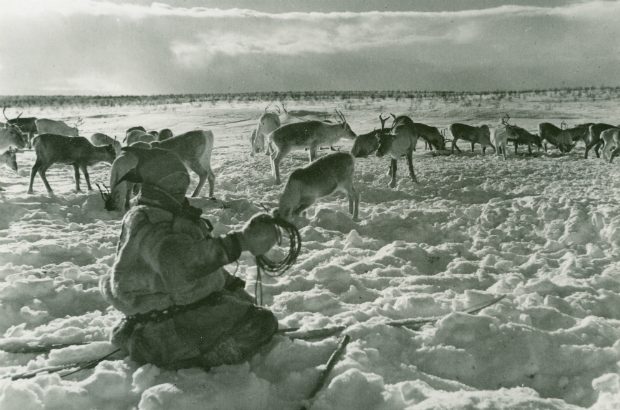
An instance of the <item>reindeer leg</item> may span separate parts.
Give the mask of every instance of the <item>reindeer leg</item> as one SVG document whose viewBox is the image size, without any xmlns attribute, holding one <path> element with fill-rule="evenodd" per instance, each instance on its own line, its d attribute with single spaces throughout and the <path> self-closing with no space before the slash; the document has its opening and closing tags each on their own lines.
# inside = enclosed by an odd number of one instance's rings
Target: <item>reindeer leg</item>
<svg viewBox="0 0 620 410">
<path fill-rule="evenodd" d="M 474 153 L 474 142 L 471 142 L 471 152 Z"/>
<path fill-rule="evenodd" d="M 602 145 L 604 141 L 603 140 L 599 140 L 594 146 L 594 149 L 598 159 L 599 157 L 600 159 L 600 150 Z"/>
<path fill-rule="evenodd" d="M 37 159 L 31 170 L 29 187 L 28 192 L 28 194 L 33 194 L 33 184 L 34 178 L 36 174 L 42 165 L 42 162 L 37 157 Z"/>
<path fill-rule="evenodd" d="M 272 159 L 272 167 L 273 173 L 275 180 L 276 185 L 277 185 L 281 184 L 279 168 L 279 164 L 281 160 L 288 152 L 289 151 L 282 150 L 278 150 L 275 156 L 276 157 Z"/>
<path fill-rule="evenodd" d="M 391 170 L 391 180 L 389 184 L 390 187 L 393 188 L 396 186 L 396 182 L 397 164 L 397 160 L 395 159 L 391 159 L 390 172 Z"/>
<path fill-rule="evenodd" d="M 191 196 L 194 197 L 198 197 L 199 194 L 204 185 L 207 180 L 207 175 L 204 173 L 200 173 L 199 176 L 199 180 L 198 184 L 193 192 Z"/>
<path fill-rule="evenodd" d="M 532 155 L 532 152 L 531 145 L 532 144 L 528 143 L 528 154 L 531 155 Z"/>
<path fill-rule="evenodd" d="M 79 168 L 81 169 L 85 179 L 86 180 L 87 188 L 90 191 L 94 190 L 93 189 L 90 182 L 90 177 L 86 165 L 84 165 Z"/>
<path fill-rule="evenodd" d="M 407 153 L 407 160 L 410 176 L 414 182 L 418 183 L 418 181 L 415 175 L 412 160 L 412 153 L 411 151 Z"/>
<path fill-rule="evenodd" d="M 458 146 L 457 144 L 458 138 L 455 138 L 453 141 L 453 147 L 455 147 L 460 154 L 462 152 Z"/>
<path fill-rule="evenodd" d="M 77 164 L 73 164 L 74 172 L 75 184 L 76 186 L 75 191 L 78 192 L 82 192 L 80 188 L 80 178 L 79 167 Z"/>
<path fill-rule="evenodd" d="M 359 203 L 360 195 L 355 189 L 353 185 L 352 180 L 346 187 L 349 204 L 349 213 L 352 214 L 354 221 L 358 221 Z"/>
<path fill-rule="evenodd" d="M 209 166 L 207 170 L 208 173 L 207 178 L 209 185 L 209 196 L 211 199 L 215 199 L 214 194 L 215 175 L 211 167 Z"/>
<path fill-rule="evenodd" d="M 518 144 L 515 140 L 514 145 L 515 151 L 515 155 L 519 154 L 518 153 Z"/>
<path fill-rule="evenodd" d="M 457 138 L 454 138 L 452 141 L 451 150 L 452 155 L 454 152 L 454 151 L 456 144 Z"/>
<path fill-rule="evenodd" d="M 316 159 L 317 151 L 317 146 L 310 146 L 309 149 L 309 161 L 312 162 Z"/>
<path fill-rule="evenodd" d="M 620 147 L 615 147 L 611 154 L 609 161 L 610 165 L 613 161 L 614 157 L 618 156 L 620 153 Z"/>
<path fill-rule="evenodd" d="M 52 196 L 54 195 L 53 191 L 46 177 L 46 172 L 48 168 L 49 170 L 49 166 L 42 165 L 39 170 L 39 174 L 44 183 L 45 186 L 49 195 Z"/>
</svg>

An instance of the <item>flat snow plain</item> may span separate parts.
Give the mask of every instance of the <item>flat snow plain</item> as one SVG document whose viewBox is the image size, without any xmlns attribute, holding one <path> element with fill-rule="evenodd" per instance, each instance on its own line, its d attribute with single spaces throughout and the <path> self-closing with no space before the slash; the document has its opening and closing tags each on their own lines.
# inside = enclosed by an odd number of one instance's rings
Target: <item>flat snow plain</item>
<svg viewBox="0 0 620 410">
<path fill-rule="evenodd" d="M 311 409 L 620 409 L 620 167 L 595 158 L 583 159 L 583 146 L 562 157 L 555 149 L 546 154 L 515 156 L 511 145 L 507 162 L 494 155 L 469 154 L 467 143 L 459 144 L 465 154 L 435 156 L 420 143 L 413 159 L 419 185 L 409 180 L 404 159 L 399 162 L 398 187 L 388 188 L 388 159 L 372 157 L 356 161 L 355 183 L 361 194 L 360 223 L 351 221 L 344 195 L 329 196 L 312 207 L 300 225 L 304 247 L 297 264 L 281 278 L 264 278 L 264 303 L 274 311 L 283 327 L 301 326 L 304 330 L 346 324 L 353 339 Z M 57 196 L 50 199 L 37 176 L 34 196 L 26 193 L 33 152 L 18 154 L 19 174 L 2 169 L 0 175 L 0 274 L 0 342 L 93 343 L 56 350 L 47 355 L 0 353 L 0 375 L 98 357 L 111 350 L 107 335 L 120 316 L 106 304 L 98 292 L 98 279 L 112 265 L 122 215 L 104 211 L 98 192 L 75 193 L 71 166 L 54 166 L 47 174 Z M 295 409 L 301 405 L 337 343 L 336 336 L 317 342 L 295 341 L 279 336 L 247 364 L 219 367 L 207 373 L 197 368 L 171 372 L 148 365 L 140 367 L 129 360 L 110 360 L 65 379 L 53 374 L 20 381 L 0 380 L 0 409 Z M 202 198 L 191 200 L 213 221 L 217 235 L 239 227 L 263 206 L 275 207 L 282 187 L 273 185 L 267 156 L 249 157 L 247 139 L 265 104 L 235 103 L 155 106 L 47 108 L 31 114 L 51 118 L 84 118 L 83 135 L 99 132 L 122 137 L 127 127 L 140 124 L 152 129 L 170 128 L 177 133 L 198 128 L 215 132 L 214 166 L 217 202 Z M 355 133 L 367 132 L 378 126 L 378 112 L 406 112 L 419 121 L 446 128 L 452 122 L 496 124 L 504 110 L 510 110 L 515 123 L 535 131 L 537 122 L 567 119 L 571 123 L 618 120 L 615 104 L 556 103 L 553 107 L 518 101 L 500 110 L 430 104 L 410 108 L 406 102 L 375 101 L 287 103 L 287 107 L 331 111 L 342 107 Z M 437 324 L 415 331 L 383 325 L 384 320 L 444 316 Z M 243 254 L 236 273 L 247 281 L 246 289 L 253 294 L 255 274 L 253 258 Z M 307 164 L 307 153 L 296 150 L 281 162 L 284 181 L 293 168 Z M 474 316 L 456 312 L 502 294 L 508 297 Z M 108 182 L 109 165 L 91 167 L 92 182 Z M 350 149 L 351 141 L 341 141 L 342 149 Z"/>
</svg>

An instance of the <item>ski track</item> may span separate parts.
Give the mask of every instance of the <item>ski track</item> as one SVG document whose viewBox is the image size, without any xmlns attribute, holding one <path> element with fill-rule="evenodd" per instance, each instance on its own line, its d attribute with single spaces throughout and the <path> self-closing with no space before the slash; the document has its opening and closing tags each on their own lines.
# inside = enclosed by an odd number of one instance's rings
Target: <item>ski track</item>
<svg viewBox="0 0 620 410">
<path fill-rule="evenodd" d="M 459 408 L 613 409 L 620 405 L 620 169 L 593 157 L 584 161 L 582 146 L 569 155 L 515 155 L 511 145 L 507 162 L 494 155 L 468 154 L 436 157 L 419 143 L 413 162 L 420 184 L 411 182 L 404 158 L 398 162 L 398 188 L 388 188 L 388 160 L 374 157 L 356 160 L 355 184 L 361 194 L 359 224 L 351 221 L 343 194 L 321 199 L 300 223 L 303 247 L 297 264 L 281 278 L 264 278 L 264 303 L 274 311 L 282 327 L 316 328 L 346 324 L 353 339 L 311 408 L 316 409 L 410 409 Z M 40 343 L 98 342 L 53 351 L 48 355 L 0 353 L 0 375 L 98 357 L 111 350 L 107 334 L 121 316 L 106 305 L 98 290 L 98 278 L 112 266 L 121 214 L 105 212 L 98 193 L 75 194 L 71 167 L 55 165 L 47 174 L 57 197 L 49 198 L 38 175 L 35 179 L 35 195 L 26 194 L 33 151 L 18 154 L 19 174 L 2 169 L 0 175 L 0 250 L 0 341 L 36 341 Z M 109 360 L 65 380 L 54 374 L 18 381 L 0 380 L 0 409 L 295 409 L 307 395 L 338 341 L 334 337 L 314 342 L 292 341 L 280 336 L 248 363 L 217 368 L 207 373 L 199 369 L 168 371 L 149 365 L 140 367 L 129 360 Z M 248 135 L 263 106 L 239 105 L 96 108 L 65 109 L 65 118 L 85 117 L 83 136 L 98 131 L 121 137 L 129 126 L 143 124 L 154 129 L 168 127 L 177 133 L 214 123 L 215 147 L 213 155 L 217 200 L 191 199 L 213 221 L 216 236 L 240 227 L 251 215 L 276 205 L 283 186 L 274 186 L 267 156 L 248 156 Z M 376 126 L 379 106 L 361 106 L 345 112 L 354 131 L 364 133 Z M 435 325 L 416 331 L 382 325 L 384 320 L 428 317 L 446 315 Z M 246 290 L 253 294 L 255 275 L 252 256 L 243 254 L 236 273 L 247 281 Z M 307 153 L 295 150 L 281 162 L 283 181 L 294 168 L 307 164 Z M 445 107 L 450 119 L 429 109 L 423 122 L 445 126 L 458 120 L 459 109 Z M 504 293 L 507 298 L 475 315 L 451 313 L 485 301 Z M 108 182 L 109 164 L 91 167 L 91 182 Z M 331 103 L 309 103 L 304 108 L 332 109 Z M 591 112 L 590 119 L 606 116 L 613 107 Z M 514 119 L 532 129 L 543 120 Z M 578 107 L 572 105 L 567 115 L 577 116 Z M 351 141 L 341 141 L 342 149 L 350 149 Z M 459 147 L 468 152 L 468 142 Z"/>
</svg>

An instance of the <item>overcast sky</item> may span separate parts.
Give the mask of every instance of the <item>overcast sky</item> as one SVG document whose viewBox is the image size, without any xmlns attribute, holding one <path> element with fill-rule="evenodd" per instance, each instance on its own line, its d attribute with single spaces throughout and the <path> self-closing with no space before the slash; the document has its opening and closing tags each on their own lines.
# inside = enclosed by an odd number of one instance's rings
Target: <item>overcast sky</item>
<svg viewBox="0 0 620 410">
<path fill-rule="evenodd" d="M 435 90 L 484 90 L 596 85 L 620 85 L 620 1 L 542 0 L 505 1 L 477 0 L 369 0 L 363 1 L 339 0 L 171 0 L 155 3 L 145 0 L 0 0 L 0 94 L 129 94 L 306 90 L 372 90 L 395 89 Z"/>
</svg>

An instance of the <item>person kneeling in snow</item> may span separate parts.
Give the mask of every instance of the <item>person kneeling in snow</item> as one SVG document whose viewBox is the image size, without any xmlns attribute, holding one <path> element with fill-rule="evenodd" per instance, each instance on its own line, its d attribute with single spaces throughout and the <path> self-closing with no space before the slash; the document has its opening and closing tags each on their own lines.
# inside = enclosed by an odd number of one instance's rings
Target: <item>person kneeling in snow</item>
<svg viewBox="0 0 620 410">
<path fill-rule="evenodd" d="M 244 289 L 244 282 L 226 272 L 222 267 L 238 259 L 242 251 L 249 251 L 256 256 L 265 253 L 276 243 L 277 233 L 274 225 L 265 220 L 265 215 L 255 215 L 241 230 L 216 238 L 211 236 L 208 221 L 200 218 L 201 210 L 190 206 L 185 194 L 190 182 L 188 172 L 175 154 L 159 149 L 143 149 L 127 147 L 127 154 L 135 156 L 136 166 L 122 178 L 142 185 L 136 205 L 124 217 L 114 265 L 110 273 L 101 279 L 100 289 L 105 299 L 126 316 L 113 330 L 112 342 L 139 364 L 151 363 L 164 368 L 174 369 L 199 366 L 207 369 L 218 365 L 239 363 L 248 359 L 272 338 L 278 327 L 277 320 L 271 312 L 253 304 L 253 299 Z"/>
</svg>

